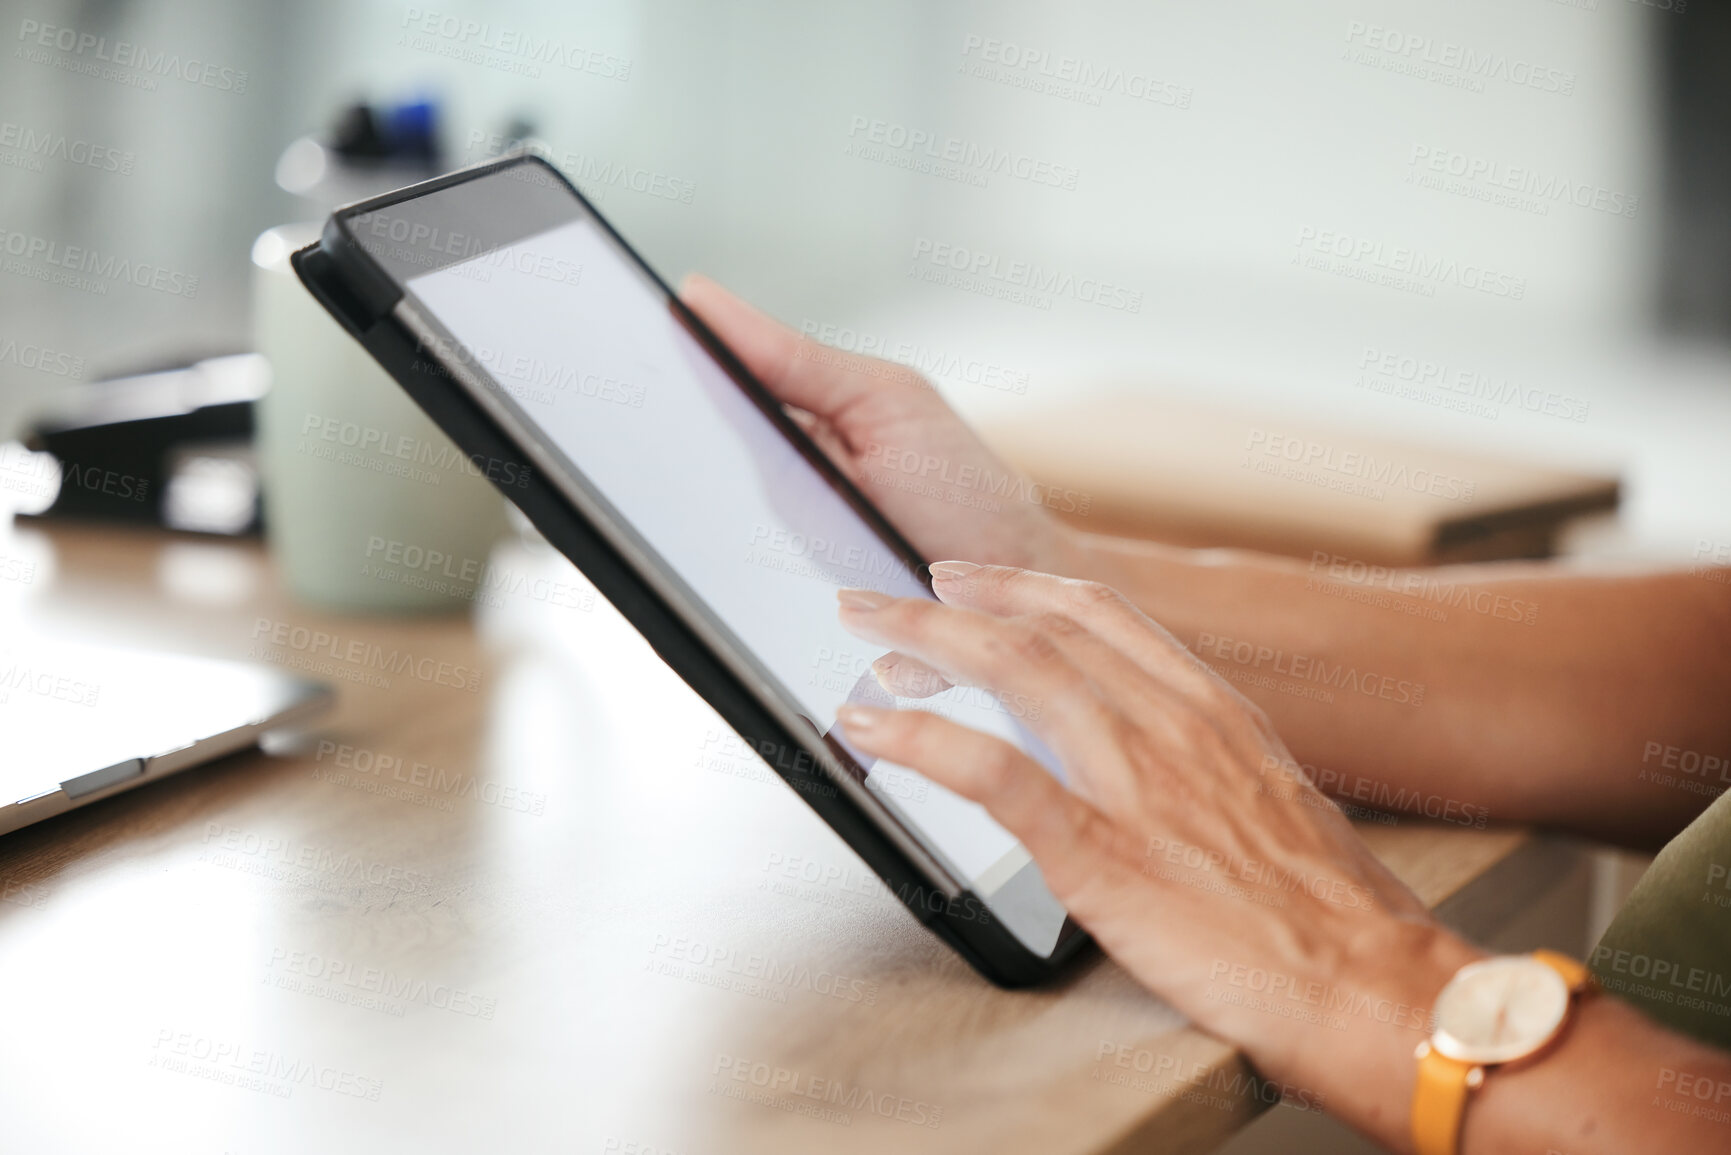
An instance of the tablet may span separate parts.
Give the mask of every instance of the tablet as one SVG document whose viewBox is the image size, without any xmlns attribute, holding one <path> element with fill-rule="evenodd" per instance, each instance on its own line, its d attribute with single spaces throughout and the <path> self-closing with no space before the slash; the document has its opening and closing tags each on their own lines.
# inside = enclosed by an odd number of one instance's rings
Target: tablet
<svg viewBox="0 0 1731 1155">
<path fill-rule="evenodd" d="M 870 666 L 882 653 L 840 627 L 835 591 L 848 586 L 932 598 L 925 562 L 724 346 L 555 168 L 533 155 L 518 154 L 336 210 L 317 244 L 294 254 L 294 268 L 313 294 L 558 549 L 574 562 L 662 656 L 865 861 L 909 910 L 988 978 L 1003 985 L 1029 985 L 1054 973 L 1085 941 L 1020 844 L 979 807 L 916 772 L 853 750 L 835 723 L 837 707 L 848 702 L 927 709 L 1013 741 L 1060 777 L 1063 769 L 1004 700 L 963 686 L 920 701 L 897 701 L 877 684 Z"/>
</svg>

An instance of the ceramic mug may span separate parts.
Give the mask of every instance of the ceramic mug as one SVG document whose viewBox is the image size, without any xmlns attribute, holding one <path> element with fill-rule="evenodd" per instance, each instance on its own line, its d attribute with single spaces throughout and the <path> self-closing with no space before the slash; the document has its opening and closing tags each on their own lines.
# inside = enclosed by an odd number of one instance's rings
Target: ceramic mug
<svg viewBox="0 0 1731 1155">
<path fill-rule="evenodd" d="M 263 232 L 253 246 L 253 320 L 255 344 L 271 365 L 272 385 L 257 407 L 257 437 L 268 540 L 276 564 L 293 596 L 312 605 L 347 612 L 454 610 L 470 606 L 481 590 L 488 554 L 507 525 L 502 497 L 476 468 L 304 288 L 289 263 L 290 253 L 318 239 L 318 224 L 283 225 Z"/>
</svg>

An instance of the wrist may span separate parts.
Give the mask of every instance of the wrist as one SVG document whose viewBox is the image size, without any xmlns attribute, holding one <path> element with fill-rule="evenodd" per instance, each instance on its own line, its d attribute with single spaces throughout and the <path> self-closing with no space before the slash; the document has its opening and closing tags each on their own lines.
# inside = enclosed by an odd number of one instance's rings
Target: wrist
<svg viewBox="0 0 1731 1155">
<path fill-rule="evenodd" d="M 1352 965 L 1370 984 L 1407 1004 L 1422 1008 L 1426 1022 L 1413 1028 L 1417 1036 L 1409 1041 L 1414 1044 L 1430 1034 L 1429 1014 L 1439 993 L 1463 966 L 1491 957 L 1492 953 L 1478 947 L 1436 922 L 1390 916 L 1388 924 L 1354 943 Z"/>
<path fill-rule="evenodd" d="M 1416 1079 L 1415 1049 L 1432 1035 L 1432 1011 L 1438 994 L 1461 967 L 1490 956 L 1437 923 L 1390 917 L 1359 932 L 1340 954 L 1333 969 L 1336 978 L 1326 983 L 1325 1003 L 1337 1008 L 1323 1024 L 1268 1054 L 1253 1044 L 1249 1049 L 1258 1068 L 1321 1098 L 1332 1113 L 1394 1150 L 1409 1149 L 1410 1107 Z"/>
</svg>

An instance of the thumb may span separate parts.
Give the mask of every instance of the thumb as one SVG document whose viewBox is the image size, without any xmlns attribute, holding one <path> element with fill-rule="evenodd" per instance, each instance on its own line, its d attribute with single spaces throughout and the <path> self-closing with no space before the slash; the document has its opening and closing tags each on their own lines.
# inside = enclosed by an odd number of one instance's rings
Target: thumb
<svg viewBox="0 0 1731 1155">
<path fill-rule="evenodd" d="M 678 292 L 683 303 L 705 322 L 744 365 L 777 399 L 827 419 L 832 418 L 868 393 L 899 388 L 915 376 L 903 367 L 829 348 L 805 338 L 699 274 L 687 275 Z"/>
</svg>

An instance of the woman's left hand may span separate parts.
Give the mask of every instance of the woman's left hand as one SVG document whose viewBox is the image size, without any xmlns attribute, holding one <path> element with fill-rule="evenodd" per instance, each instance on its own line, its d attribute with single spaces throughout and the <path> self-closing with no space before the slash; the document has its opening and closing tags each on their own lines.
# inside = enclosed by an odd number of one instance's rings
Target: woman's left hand
<svg viewBox="0 0 1731 1155">
<path fill-rule="evenodd" d="M 954 562 L 931 567 L 939 602 L 852 590 L 840 594 L 842 622 L 852 633 L 896 651 L 877 665 L 886 688 L 906 698 L 957 685 L 980 687 L 1034 707 L 1018 711 L 1064 764 L 1068 788 L 1015 746 L 926 711 L 845 706 L 838 714 L 850 740 L 866 752 L 911 768 L 981 805 L 1028 849 L 1054 895 L 1124 969 L 1203 1027 L 1245 1050 L 1264 1075 L 1328 1103 L 1381 1140 L 1402 1148 L 1415 1045 L 1427 1036 L 1430 1005 L 1450 974 L 1482 954 L 1439 926 L 1416 897 L 1375 859 L 1333 802 L 1306 781 L 1262 712 L 1109 587 L 1010 568 Z"/>
</svg>

